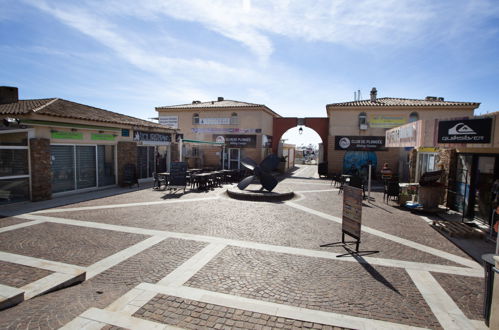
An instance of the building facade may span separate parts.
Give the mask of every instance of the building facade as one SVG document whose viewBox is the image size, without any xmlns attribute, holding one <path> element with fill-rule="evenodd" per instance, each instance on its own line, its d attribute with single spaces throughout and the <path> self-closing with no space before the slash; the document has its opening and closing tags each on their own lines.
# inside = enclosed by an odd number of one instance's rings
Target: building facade
<svg viewBox="0 0 499 330">
<path fill-rule="evenodd" d="M 124 165 L 134 164 L 138 178 L 152 177 L 152 171 L 167 171 L 170 158 L 171 143 L 176 131 L 159 124 L 101 109 L 57 98 L 26 100 L 19 100 L 17 87 L 0 87 L 0 203 L 6 203 L 27 200 L 35 201 L 49 199 L 54 195 L 92 190 L 124 183 Z"/>
<path fill-rule="evenodd" d="M 350 102 L 328 104 L 326 108 L 329 119 L 328 173 L 345 173 L 351 171 L 362 172 L 370 161 L 374 169 L 375 177 L 379 177 L 379 173 L 384 163 L 388 163 L 391 169 L 403 180 L 408 180 L 409 174 L 405 169 L 410 157 L 410 148 L 387 148 L 385 134 L 388 129 L 419 120 L 433 120 L 438 118 L 455 117 L 470 117 L 479 104 L 472 102 L 454 102 L 446 101 L 440 97 L 427 97 L 421 100 L 417 99 L 389 98 L 378 98 L 376 88 L 372 89 L 370 99 Z"/>
<path fill-rule="evenodd" d="M 197 141 L 200 142 L 187 144 L 186 148 L 183 154 L 190 167 L 210 167 L 230 169 L 237 169 L 241 168 L 240 160 L 244 157 L 250 157 L 259 163 L 270 151 L 272 140 L 272 132 L 273 118 L 280 117 L 279 115 L 264 105 L 230 100 L 220 97 L 215 101 L 204 102 L 194 101 L 189 104 L 156 107 L 159 123 L 178 129 L 184 140 Z M 222 142 L 223 146 L 213 146 L 201 142 Z"/>
</svg>

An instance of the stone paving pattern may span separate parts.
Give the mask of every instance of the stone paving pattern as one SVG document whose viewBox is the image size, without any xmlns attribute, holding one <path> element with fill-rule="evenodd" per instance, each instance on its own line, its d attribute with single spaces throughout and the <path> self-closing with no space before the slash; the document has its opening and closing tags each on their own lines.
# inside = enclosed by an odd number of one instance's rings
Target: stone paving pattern
<svg viewBox="0 0 499 330">
<path fill-rule="evenodd" d="M 478 320 L 483 320 L 484 292 L 484 288 L 485 284 L 482 278 L 479 279 L 471 277 L 439 273 L 432 273 L 432 275 L 439 283 L 469 319 Z"/>
<path fill-rule="evenodd" d="M 149 236 L 121 232 L 52 223 L 42 223 L 39 224 L 2 233 L 0 233 L 0 251 L 6 252 L 82 266 L 88 266 L 123 249 L 135 244 L 147 238 Z"/>
<path fill-rule="evenodd" d="M 375 201 L 371 203 L 363 202 L 362 225 L 370 227 L 387 233 L 454 254 L 463 257 L 469 258 L 464 252 L 446 239 L 440 239 L 433 228 L 425 221 L 418 216 L 401 208 L 396 206 L 396 203 L 391 201 L 387 205 L 383 200 L 383 193 L 377 192 L 372 192 L 370 196 L 375 198 Z M 306 193 L 306 200 L 297 201 L 297 203 L 325 213 L 331 215 L 342 218 L 342 207 L 337 206 L 342 203 L 343 195 L 336 192 L 324 192 L 322 193 Z"/>
<path fill-rule="evenodd" d="M 247 329 L 318 329 L 339 330 L 345 328 L 334 327 L 327 325 L 274 316 L 265 314 L 225 307 L 167 295 L 158 294 L 150 301 L 133 315 L 137 317 L 152 321 L 188 329 L 234 329 L 238 330 Z"/>
<path fill-rule="evenodd" d="M 0 312 L 0 329 L 57 329 L 73 319 L 90 307 L 104 308 L 137 285 L 143 282 L 156 283 L 204 247 L 204 243 L 177 239 L 167 239 L 113 267 L 89 280 L 77 285 L 28 300 L 17 306 Z"/>
<path fill-rule="evenodd" d="M 277 245 L 344 253 L 344 249 L 338 246 L 321 248 L 320 245 L 341 240 L 341 224 L 330 221 L 290 207 L 284 204 L 241 201 L 232 200 L 227 198 L 222 198 L 218 200 L 198 201 L 190 203 L 140 206 L 115 209 L 105 209 L 65 212 L 50 215 L 64 218 L 119 225 L 211 236 Z M 361 250 L 380 250 L 376 257 L 382 258 L 460 266 L 453 262 L 368 233 L 362 233 L 362 239 Z M 442 239 L 437 232 L 433 232 L 432 239 Z"/>
<path fill-rule="evenodd" d="M 12 217 L 9 217 L 1 218 L 0 216 L 0 228 L 6 227 L 22 223 L 27 222 L 32 222 L 29 220 Z"/>
<path fill-rule="evenodd" d="M 251 298 L 323 311 L 334 312 L 355 316 L 402 323 L 413 326 L 439 328 L 439 324 L 408 275 L 403 269 L 367 265 L 350 262 L 290 255 L 235 247 L 230 247 L 223 251 L 184 285 L 188 286 Z"/>
<path fill-rule="evenodd" d="M 0 284 L 18 288 L 22 287 L 37 280 L 52 274 L 52 272 L 47 270 L 31 267 L 23 265 L 0 261 Z"/>
</svg>

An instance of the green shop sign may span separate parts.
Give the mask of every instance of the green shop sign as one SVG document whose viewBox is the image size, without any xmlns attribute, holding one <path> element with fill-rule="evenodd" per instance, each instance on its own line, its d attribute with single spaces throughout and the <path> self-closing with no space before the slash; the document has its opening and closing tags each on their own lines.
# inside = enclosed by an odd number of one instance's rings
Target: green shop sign
<svg viewBox="0 0 499 330">
<path fill-rule="evenodd" d="M 91 140 L 102 140 L 113 141 L 115 140 L 115 136 L 112 134 L 93 133 L 92 133 L 91 136 Z"/>
<path fill-rule="evenodd" d="M 51 132 L 51 138 L 56 139 L 64 139 L 79 140 L 83 140 L 83 133 L 79 132 L 66 132 L 62 131 L 62 132 L 57 131 L 55 132 Z"/>
</svg>

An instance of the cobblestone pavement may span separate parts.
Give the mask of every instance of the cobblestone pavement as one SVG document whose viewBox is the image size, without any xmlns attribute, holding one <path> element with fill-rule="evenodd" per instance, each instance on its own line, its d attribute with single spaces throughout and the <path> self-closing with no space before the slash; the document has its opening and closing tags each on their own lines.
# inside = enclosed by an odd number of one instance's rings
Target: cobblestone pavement
<svg viewBox="0 0 499 330">
<path fill-rule="evenodd" d="M 0 228 L 5 227 L 6 227 L 22 223 L 29 222 L 29 220 L 22 219 L 13 217 L 8 217 L 4 218 L 0 218 Z"/>
<path fill-rule="evenodd" d="M 169 324 L 188 329 L 203 329 L 207 328 L 218 329 L 269 329 L 273 328 L 286 329 L 322 329 L 335 330 L 346 329 L 317 323 L 307 322 L 295 319 L 278 317 L 271 315 L 253 312 L 216 305 L 204 303 L 172 296 L 158 294 L 133 315 L 137 317 L 162 323 Z"/>
<path fill-rule="evenodd" d="M 231 200 L 223 193 L 228 186 L 203 193 L 195 192 L 174 196 L 164 192 L 132 189 L 127 193 L 8 218 L 0 218 L 0 284 L 19 287 L 50 276 L 51 272 L 37 268 L 28 276 L 27 262 L 37 265 L 49 260 L 61 263 L 60 267 L 79 267 L 87 271 L 87 280 L 80 284 L 28 300 L 16 306 L 0 312 L 0 328 L 15 329 L 58 328 L 70 322 L 94 322 L 105 329 L 148 328 L 152 322 L 195 329 L 204 328 L 400 328 L 414 326 L 437 329 L 456 327 L 480 327 L 483 285 L 482 268 L 417 216 L 380 201 L 382 197 L 375 193 L 376 201 L 363 207 L 363 226 L 361 250 L 380 250 L 376 254 L 351 257 L 335 258 L 346 251 L 341 247 L 320 247 L 321 244 L 338 241 L 341 236 L 342 197 L 327 180 L 307 179 L 316 176 L 312 167 L 302 167 L 294 175 L 279 184 L 298 192 L 298 198 L 284 203 L 250 202 Z M 77 317 L 83 313 L 90 313 L 81 319 Z M 1 282 L 11 274 L 14 278 Z"/>
<path fill-rule="evenodd" d="M 37 280 L 46 276 L 50 275 L 52 272 L 42 269 L 22 265 L 1 261 L 0 262 L 0 284 L 20 288 L 27 284 L 31 283 Z"/>
</svg>

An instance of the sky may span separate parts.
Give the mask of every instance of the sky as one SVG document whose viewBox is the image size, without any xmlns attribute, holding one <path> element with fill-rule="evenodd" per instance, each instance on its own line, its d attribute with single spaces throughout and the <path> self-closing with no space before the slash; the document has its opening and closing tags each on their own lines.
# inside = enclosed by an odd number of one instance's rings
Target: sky
<svg viewBox="0 0 499 330">
<path fill-rule="evenodd" d="M 57 97 L 145 119 L 156 116 L 155 107 L 189 103 L 193 100 L 210 101 L 220 96 L 226 99 L 263 104 L 285 117 L 326 117 L 325 104 L 354 101 L 354 91 L 361 90 L 362 99 L 367 99 L 372 86 L 377 88 L 379 97 L 397 97 L 421 99 L 427 96 L 440 96 L 450 101 L 481 102 L 477 114 L 499 111 L 499 7 L 496 0 L 421 0 L 415 1 L 393 0 L 300 0 L 62 0 L 0 0 L 0 86 L 18 86 L 21 99 Z M 300 137 L 296 130 L 284 136 L 288 143 L 303 144 L 316 143 L 321 140 L 314 131 L 305 130 Z"/>
</svg>

